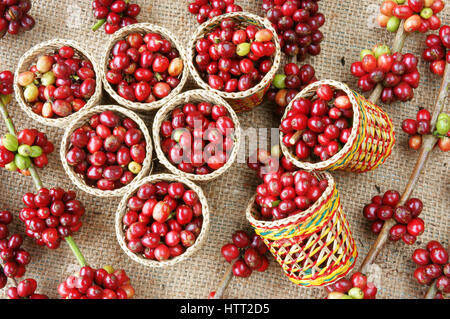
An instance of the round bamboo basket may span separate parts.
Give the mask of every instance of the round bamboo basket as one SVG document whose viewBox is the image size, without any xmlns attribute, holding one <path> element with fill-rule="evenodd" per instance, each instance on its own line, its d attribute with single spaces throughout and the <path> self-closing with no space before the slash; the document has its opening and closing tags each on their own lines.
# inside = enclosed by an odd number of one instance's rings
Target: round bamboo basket
<svg viewBox="0 0 450 319">
<path fill-rule="evenodd" d="M 209 210 L 206 198 L 201 188 L 193 183 L 193 182 L 183 177 L 169 174 L 158 174 L 149 176 L 141 180 L 130 189 L 127 192 L 123 197 L 118 207 L 115 217 L 115 226 L 116 236 L 120 246 L 127 256 L 138 263 L 148 267 L 165 267 L 174 265 L 188 259 L 191 256 L 204 244 L 209 229 L 210 221 Z M 196 192 L 202 205 L 203 221 L 201 231 L 193 246 L 187 248 L 185 252 L 179 256 L 165 261 L 159 261 L 147 259 L 130 251 L 127 246 L 125 238 L 124 226 L 122 220 L 127 211 L 127 203 L 129 198 L 133 196 L 140 186 L 147 183 L 155 183 L 159 181 L 176 182 L 181 182 L 190 189 Z"/>
<path fill-rule="evenodd" d="M 102 78 L 105 90 L 109 93 L 111 97 L 121 105 L 133 110 L 142 111 L 153 111 L 160 108 L 181 92 L 187 80 L 189 72 L 186 61 L 187 61 L 185 51 L 178 39 L 168 30 L 159 26 L 147 23 L 136 23 L 123 28 L 113 34 L 105 47 L 105 51 L 103 55 L 102 68 Z M 112 48 L 118 41 L 126 38 L 126 36 L 132 33 L 148 33 L 151 32 L 157 33 L 170 42 L 176 48 L 179 53 L 180 57 L 183 61 L 184 66 L 179 85 L 171 91 L 169 95 L 162 99 L 149 103 L 133 102 L 121 97 L 106 79 L 106 73 L 108 70 L 108 62 L 110 58 L 110 53 Z"/>
<path fill-rule="evenodd" d="M 299 98 L 310 98 L 315 95 L 317 88 L 322 85 L 326 84 L 334 88 L 344 91 L 350 99 L 353 111 L 353 125 L 351 134 L 347 142 L 339 152 L 327 160 L 315 163 L 299 160 L 295 155 L 294 147 L 288 148 L 283 142 L 284 133 L 280 131 L 280 141 L 282 153 L 297 167 L 307 170 L 340 170 L 356 172 L 361 172 L 372 171 L 385 162 L 391 153 L 395 143 L 395 137 L 394 126 L 388 115 L 382 109 L 351 89 L 343 83 L 331 80 L 323 80 L 310 84 L 295 97 L 287 107 L 282 120 L 286 118 L 287 113 L 291 110 L 294 101 Z"/>
<path fill-rule="evenodd" d="M 192 90 L 180 94 L 158 111 L 153 122 L 153 140 L 155 144 L 156 153 L 159 161 L 172 173 L 197 182 L 208 182 L 217 178 L 227 171 L 233 164 L 236 160 L 240 145 L 241 137 L 241 129 L 238 118 L 232 108 L 226 101 L 216 94 L 210 91 L 202 90 Z M 228 160 L 224 166 L 206 175 L 199 175 L 187 173 L 180 170 L 169 161 L 161 148 L 160 133 L 161 124 L 170 115 L 171 111 L 189 102 L 194 103 L 205 102 L 209 102 L 215 105 L 220 105 L 225 106 L 235 126 L 235 133 L 234 146 L 231 154 Z"/>
<path fill-rule="evenodd" d="M 265 94 L 269 88 L 281 63 L 281 50 L 278 37 L 269 20 L 250 13 L 241 11 L 241 12 L 230 13 L 218 16 L 200 25 L 194 34 L 188 46 L 188 63 L 190 71 L 197 84 L 204 89 L 212 91 L 226 100 L 233 108 L 237 113 L 251 110 L 262 103 Z M 212 89 L 202 78 L 194 65 L 195 49 L 196 41 L 204 37 L 205 34 L 218 26 L 222 20 L 228 18 L 232 19 L 239 23 L 247 25 L 251 24 L 268 29 L 273 33 L 274 37 L 273 41 L 276 47 L 276 51 L 273 60 L 273 64 L 271 69 L 264 77 L 262 81 L 250 89 L 245 91 L 228 93 L 228 92 Z"/>
<path fill-rule="evenodd" d="M 304 212 L 281 220 L 271 221 L 260 220 L 260 213 L 255 202 L 256 194 L 249 202 L 245 215 L 257 234 L 261 236 L 267 246 L 290 280 L 300 286 L 323 286 L 328 285 L 347 275 L 354 266 L 358 255 L 356 245 L 354 241 L 340 201 L 340 197 L 331 174 L 324 172 L 314 172 L 313 174 L 321 180 L 326 178 L 328 182 L 328 187 L 314 205 Z"/>
<path fill-rule="evenodd" d="M 101 70 L 97 62 L 90 53 L 89 53 L 75 41 L 63 39 L 55 39 L 40 43 L 28 50 L 20 59 L 15 72 L 14 81 L 14 88 L 16 99 L 24 112 L 32 119 L 45 125 L 64 129 L 66 127 L 79 115 L 89 111 L 89 109 L 98 104 L 101 98 L 102 94 Z M 27 71 L 37 60 L 40 56 L 49 54 L 65 45 L 73 47 L 76 53 L 90 61 L 93 66 L 96 78 L 96 86 L 94 94 L 90 98 L 82 109 L 66 117 L 54 118 L 46 118 L 33 112 L 29 103 L 26 102 L 23 95 L 23 89 L 18 83 L 18 77 L 20 73 Z"/>
<path fill-rule="evenodd" d="M 152 142 L 149 132 L 144 122 L 133 112 L 120 106 L 112 105 L 101 105 L 90 109 L 89 112 L 81 114 L 72 121 L 65 131 L 62 139 L 60 151 L 60 157 L 64 170 L 74 184 L 80 189 L 92 195 L 100 197 L 118 197 L 122 196 L 137 185 L 142 178 L 150 174 L 152 167 L 152 153 L 153 149 Z M 118 189 L 112 190 L 103 190 L 87 185 L 84 179 L 84 177 L 74 171 L 73 167 L 68 164 L 66 160 L 66 155 L 71 145 L 70 138 L 73 132 L 84 125 L 89 121 L 90 117 L 104 111 L 113 111 L 119 114 L 123 117 L 127 117 L 134 121 L 138 126 L 142 133 L 146 142 L 146 157 L 142 165 L 142 169 L 135 177 L 130 184 L 124 186 Z"/>
</svg>

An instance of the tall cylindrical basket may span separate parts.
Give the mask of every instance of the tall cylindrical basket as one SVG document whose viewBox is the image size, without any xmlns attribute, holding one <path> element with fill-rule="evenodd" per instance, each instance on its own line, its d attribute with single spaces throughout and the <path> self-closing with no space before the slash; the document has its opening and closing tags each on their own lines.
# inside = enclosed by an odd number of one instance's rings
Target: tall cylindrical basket
<svg viewBox="0 0 450 319">
<path fill-rule="evenodd" d="M 326 286 L 347 275 L 354 266 L 358 255 L 356 245 L 352 235 L 341 205 L 339 194 L 332 176 L 326 172 L 313 172 L 319 180 L 327 178 L 328 182 L 328 187 L 314 205 L 304 212 L 276 221 L 264 221 L 260 219 L 260 213 L 255 202 L 256 195 L 250 201 L 245 215 L 257 234 L 261 236 L 267 246 L 290 280 L 296 284 L 303 286 Z"/>
</svg>

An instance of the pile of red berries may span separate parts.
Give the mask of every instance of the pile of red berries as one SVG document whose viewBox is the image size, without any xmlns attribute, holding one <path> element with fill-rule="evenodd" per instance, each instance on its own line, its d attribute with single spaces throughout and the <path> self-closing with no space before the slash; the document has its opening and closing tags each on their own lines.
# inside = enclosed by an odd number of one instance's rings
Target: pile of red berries
<svg viewBox="0 0 450 319">
<path fill-rule="evenodd" d="M 286 218 L 290 216 L 296 215 L 306 210 L 314 204 L 322 195 L 328 186 L 328 181 L 325 179 L 320 180 L 308 172 L 301 170 L 292 173 L 288 172 L 282 174 L 276 173 L 269 173 L 264 176 L 264 183 L 257 186 L 257 195 L 255 201 L 259 208 L 262 220 L 277 220 Z"/>
<path fill-rule="evenodd" d="M 2 38 L 7 32 L 14 35 L 18 34 L 21 30 L 28 31 L 34 28 L 35 22 L 34 18 L 27 13 L 30 11 L 32 5 L 30 0 L 2 0 L 0 3 L 0 38 Z"/>
<path fill-rule="evenodd" d="M 140 6 L 137 4 L 129 4 L 129 0 L 93 0 L 92 3 L 92 8 L 95 19 L 99 20 L 96 25 L 93 26 L 92 30 L 95 31 L 99 28 L 105 23 L 104 29 L 107 34 L 112 34 L 121 28 L 139 22 L 135 19 L 139 14 L 141 10 Z"/>
<path fill-rule="evenodd" d="M 420 75 L 417 68 L 418 60 L 416 56 L 410 53 L 403 54 L 397 53 L 391 54 L 388 46 L 378 46 L 373 50 L 365 50 L 361 51 L 361 61 L 354 62 L 351 67 L 351 72 L 354 76 L 359 78 L 358 86 L 363 92 L 371 91 L 378 83 L 382 84 L 384 88 L 381 95 L 382 102 L 389 104 L 398 100 L 403 102 L 411 100 L 414 96 L 414 90 L 419 86 L 420 80 Z"/>
<path fill-rule="evenodd" d="M 171 163 L 175 165 L 182 171 L 188 173 L 202 175 L 208 174 L 224 166 L 229 158 L 234 147 L 234 130 L 235 126 L 226 108 L 221 105 L 213 105 L 207 102 L 201 102 L 197 104 L 189 103 L 172 111 L 170 117 L 162 123 L 160 131 L 162 139 L 162 148 Z"/>
<path fill-rule="evenodd" d="M 325 287 L 328 293 L 327 299 L 376 299 L 377 288 L 372 282 L 367 282 L 367 278 L 363 273 L 357 272 L 351 276 L 350 280 L 343 278 L 332 284 Z"/>
<path fill-rule="evenodd" d="M 191 14 L 196 15 L 197 23 L 201 24 L 208 20 L 225 13 L 230 13 L 242 11 L 242 7 L 238 5 L 234 4 L 234 0 L 212 0 L 214 1 L 206 0 L 195 0 L 189 3 L 188 9 Z"/>
<path fill-rule="evenodd" d="M 276 173 L 281 176 L 287 172 L 294 172 L 297 168 L 284 156 L 280 156 L 280 150 L 279 145 L 274 145 L 269 153 L 267 150 L 261 149 L 257 149 L 255 153 L 249 156 L 247 160 L 247 166 L 251 169 L 255 171 L 260 179 L 264 179 L 264 176 L 269 173 Z"/>
<path fill-rule="evenodd" d="M 184 253 L 186 249 L 194 245 L 201 231 L 203 220 L 202 205 L 197 194 L 192 190 L 186 189 L 185 185 L 179 182 L 171 182 L 161 181 L 153 184 L 149 183 L 142 185 L 134 196 L 130 197 L 128 201 L 128 210 L 122 221 L 126 235 L 125 239 L 129 250 L 147 259 L 162 261 L 177 257 Z"/>
<path fill-rule="evenodd" d="M 266 95 L 269 100 L 275 102 L 276 106 L 275 110 L 278 115 L 282 115 L 287 105 L 294 99 L 296 95 L 308 85 L 317 81 L 315 74 L 315 69 L 310 64 L 306 64 L 300 67 L 297 63 L 289 63 L 284 66 L 284 73 L 276 75 L 272 84 L 273 88 L 268 91 Z"/>
<path fill-rule="evenodd" d="M 20 211 L 19 217 L 26 227 L 25 233 L 30 237 L 35 239 L 36 244 L 42 246 L 46 245 L 49 249 L 57 249 L 60 245 L 61 239 L 70 236 L 81 228 L 82 224 L 80 220 L 85 212 L 85 209 L 82 203 L 76 199 L 76 193 L 72 191 L 65 191 L 60 188 L 54 188 L 49 190 L 45 188 L 41 188 L 36 194 L 30 193 L 23 194 L 23 202 L 27 206 Z"/>
<path fill-rule="evenodd" d="M 83 176 L 86 183 L 101 190 L 112 190 L 120 188 L 130 183 L 142 169 L 142 165 L 146 157 L 146 142 L 142 132 L 134 121 L 128 118 L 121 118 L 118 114 L 112 111 L 105 111 L 91 117 L 88 124 L 75 130 L 70 137 L 70 141 L 71 145 L 66 155 L 66 159 L 68 164 L 74 167 L 74 171 Z"/>
<path fill-rule="evenodd" d="M 5 71 L 0 72 L 0 94 L 6 96 L 12 94 L 14 90 L 13 87 L 14 76 L 11 71 L 7 70 Z"/>
<path fill-rule="evenodd" d="M 36 293 L 37 285 L 37 284 L 36 280 L 32 279 L 26 279 L 18 283 L 17 287 L 12 287 L 8 288 L 7 295 L 9 299 L 49 299 L 48 296 L 41 294 Z"/>
<path fill-rule="evenodd" d="M 422 211 L 423 207 L 423 204 L 421 200 L 416 198 L 411 198 L 402 206 L 398 206 L 400 199 L 400 194 L 394 190 L 389 190 L 382 196 L 374 196 L 369 204 L 364 207 L 363 212 L 364 217 L 373 222 L 371 228 L 373 233 L 378 234 L 381 230 L 384 224 L 384 222 L 393 218 L 397 223 L 396 225 L 392 226 L 389 232 L 389 239 L 392 241 L 397 241 L 402 239 L 404 243 L 411 245 L 415 243 L 418 237 L 424 232 L 425 226 L 424 221 L 418 217 Z"/>
<path fill-rule="evenodd" d="M 380 9 L 380 14 L 377 19 L 380 26 L 391 32 L 396 32 L 400 26 L 401 20 L 405 20 L 404 26 L 405 32 L 413 32 L 417 31 L 422 33 L 426 33 L 430 30 L 437 30 L 441 25 L 441 21 L 437 15 L 445 6 L 444 0 L 410 0 L 406 1 L 402 0 L 384 0 Z"/>
<path fill-rule="evenodd" d="M 426 43 L 427 47 L 423 53 L 423 59 L 426 61 L 431 62 L 430 67 L 431 72 L 437 75 L 442 77 L 445 71 L 446 62 L 450 64 L 450 51 L 447 50 L 450 49 L 450 26 L 445 25 L 440 28 L 439 35 L 433 34 L 428 35 L 426 39 Z"/>
<path fill-rule="evenodd" d="M 86 266 L 81 268 L 77 276 L 70 276 L 62 283 L 58 287 L 58 292 L 61 297 L 67 299 L 131 299 L 135 293 L 134 288 L 130 285 L 130 280 L 126 273 L 123 269 L 116 270 L 110 266 L 105 266 L 104 268 L 94 269 L 88 266 Z"/>
<path fill-rule="evenodd" d="M 320 54 L 321 50 L 320 44 L 323 39 L 323 35 L 319 28 L 325 24 L 325 16 L 317 10 L 319 10 L 318 0 L 264 0 L 262 5 L 263 9 L 266 13 L 267 17 L 280 36 L 280 42 L 283 52 L 290 56 L 296 56 L 299 61 L 305 60 L 308 54 L 314 56 Z"/>
<path fill-rule="evenodd" d="M 230 263 L 234 261 L 232 268 L 233 276 L 245 278 L 249 277 L 253 271 L 263 272 L 266 271 L 269 265 L 269 261 L 265 255 L 268 250 L 261 237 L 254 233 L 250 236 L 244 231 L 236 231 L 232 236 L 232 243 L 227 244 L 222 247 L 221 252 L 226 261 Z"/>
<path fill-rule="evenodd" d="M 8 238 L 9 233 L 7 225 L 11 223 L 13 218 L 12 214 L 7 211 L 0 211 L 0 260 L 3 268 L 0 272 L 0 290 L 6 283 L 6 277 L 15 278 L 21 277 L 25 274 L 26 270 L 25 266 L 29 263 L 31 258 L 29 253 L 21 248 L 23 241 L 21 234 L 13 234 Z"/>
<path fill-rule="evenodd" d="M 412 257 L 413 262 L 417 265 L 417 269 L 414 272 L 414 276 L 420 285 L 429 285 L 436 279 L 436 287 L 438 291 L 435 296 L 436 299 L 443 299 L 445 294 L 450 294 L 450 273 L 449 252 L 437 241 L 431 241 L 427 244 L 426 249 L 416 249 L 413 254 Z"/>
<path fill-rule="evenodd" d="M 405 119 L 402 123 L 402 130 L 406 133 L 411 136 L 409 139 L 409 147 L 412 149 L 417 150 L 421 147 L 422 143 L 422 136 L 425 135 L 431 134 L 431 115 L 429 111 L 425 109 L 422 109 L 417 112 L 416 119 Z M 438 117 L 436 124 L 436 130 L 434 134 L 439 137 L 438 145 L 441 150 L 445 152 L 450 151 L 450 116 L 445 113 L 441 113 Z"/>
<path fill-rule="evenodd" d="M 25 129 L 18 133 L 17 137 L 8 133 L 0 139 L 0 167 L 4 167 L 10 171 L 16 171 L 16 170 L 25 175 L 29 175 L 28 169 L 30 168 L 32 161 L 37 167 L 42 168 L 48 164 L 48 160 L 47 155 L 54 151 L 54 146 L 52 142 L 48 141 L 45 134 L 35 129 Z"/>
<path fill-rule="evenodd" d="M 108 64 L 108 70 L 106 74 L 106 80 L 115 87 L 116 92 L 123 98 L 127 100 L 148 103 L 165 98 L 180 84 L 180 78 L 183 72 L 184 65 L 177 49 L 173 47 L 172 43 L 159 34 L 150 32 L 144 35 L 137 33 L 131 33 L 124 40 L 120 40 L 113 46 Z"/>
<path fill-rule="evenodd" d="M 211 88 L 218 90 L 227 92 L 246 91 L 257 85 L 272 68 L 273 64 L 272 57 L 274 56 L 276 49 L 273 38 L 273 34 L 270 30 L 251 25 L 246 26 L 232 19 L 227 18 L 222 20 L 219 26 L 207 33 L 204 37 L 197 40 L 195 47 L 196 54 L 194 60 L 195 67 Z"/>
<path fill-rule="evenodd" d="M 294 149 L 297 158 L 301 160 L 324 161 L 337 154 L 342 147 L 346 144 L 351 134 L 352 129 L 351 124 L 353 116 L 352 104 L 344 91 L 336 90 L 325 84 L 318 87 L 316 91 L 317 98 L 311 100 L 304 98 L 299 98 L 293 101 L 292 108 L 284 117 L 280 125 L 280 130 L 283 134 L 282 141 L 286 147 Z"/>
<path fill-rule="evenodd" d="M 40 56 L 34 65 L 27 71 L 20 73 L 18 77 L 18 83 L 23 89 L 23 96 L 26 102 L 31 103 L 33 112 L 46 118 L 65 117 L 81 109 L 95 92 L 96 88 L 96 76 L 91 62 L 80 55 L 71 46 L 63 46 L 52 54 Z"/>
</svg>

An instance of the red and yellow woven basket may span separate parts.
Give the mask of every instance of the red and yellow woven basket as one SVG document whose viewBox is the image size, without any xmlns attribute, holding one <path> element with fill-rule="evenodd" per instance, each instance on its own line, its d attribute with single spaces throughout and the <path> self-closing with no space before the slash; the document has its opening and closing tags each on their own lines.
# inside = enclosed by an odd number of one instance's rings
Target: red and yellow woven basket
<svg viewBox="0 0 450 319">
<path fill-rule="evenodd" d="M 334 88 L 344 91 L 349 97 L 352 104 L 354 116 L 353 119 L 353 129 L 348 141 L 340 151 L 328 160 L 316 163 L 298 160 L 292 148 L 287 148 L 282 141 L 284 134 L 280 133 L 281 148 L 284 155 L 297 167 L 308 170 L 340 170 L 356 172 L 363 172 L 372 171 L 385 162 L 387 158 L 391 155 L 395 142 L 395 138 L 394 125 L 386 113 L 382 109 L 351 89 L 343 83 L 331 80 L 326 80 L 313 83 L 300 92 L 293 100 L 300 98 L 308 98 L 314 95 L 318 87 L 323 84 L 327 84 Z M 291 102 L 286 109 L 283 120 L 291 109 L 293 102 Z"/>
<path fill-rule="evenodd" d="M 323 286 L 328 285 L 345 276 L 350 272 L 354 265 L 358 254 L 357 249 L 341 205 L 339 194 L 332 176 L 328 172 L 314 173 L 320 180 L 326 178 L 328 182 L 328 187 L 318 201 L 310 208 L 302 213 L 277 221 L 262 221 L 253 196 L 247 208 L 246 216 L 258 235 L 262 237 L 265 243 L 290 280 L 296 284 L 303 286 Z"/>
</svg>

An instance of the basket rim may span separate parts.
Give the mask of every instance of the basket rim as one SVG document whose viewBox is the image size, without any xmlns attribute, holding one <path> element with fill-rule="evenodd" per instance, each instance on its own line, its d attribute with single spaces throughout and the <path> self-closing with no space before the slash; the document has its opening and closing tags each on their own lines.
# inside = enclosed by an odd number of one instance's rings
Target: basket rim
<svg viewBox="0 0 450 319">
<path fill-rule="evenodd" d="M 281 122 L 286 118 L 287 114 L 292 108 L 294 101 L 300 98 L 307 97 L 313 94 L 316 88 L 324 84 L 326 84 L 339 89 L 345 92 L 349 98 L 352 105 L 353 115 L 353 124 L 351 134 L 347 142 L 341 150 L 327 160 L 315 163 L 299 161 L 293 153 L 283 142 L 284 133 L 280 131 L 280 144 L 282 152 L 294 165 L 300 168 L 308 170 L 323 170 L 328 168 L 333 165 L 346 155 L 349 150 L 353 147 L 360 129 L 361 121 L 361 117 L 359 105 L 356 100 L 355 93 L 344 83 L 333 80 L 321 80 L 310 84 L 297 94 L 292 100 L 286 108 L 282 118 Z"/>
<path fill-rule="evenodd" d="M 254 95 L 262 90 L 271 83 L 281 64 L 281 49 L 279 39 L 277 33 L 272 26 L 269 20 L 267 19 L 245 11 L 240 11 L 238 12 L 229 13 L 217 16 L 198 26 L 187 46 L 187 59 L 190 72 L 197 84 L 204 89 L 213 92 L 226 99 L 242 99 Z M 273 42 L 276 48 L 273 60 L 273 64 L 271 69 L 258 84 L 245 91 L 228 93 L 228 92 L 218 90 L 212 88 L 202 79 L 193 63 L 195 51 L 195 44 L 198 39 L 202 38 L 208 27 L 219 22 L 227 18 L 234 18 L 236 17 L 244 17 L 252 19 L 258 22 L 260 26 L 270 30 L 273 35 Z"/>
<path fill-rule="evenodd" d="M 157 25 L 149 23 L 136 23 L 120 29 L 110 38 L 105 46 L 100 67 L 102 72 L 102 81 L 105 89 L 114 100 L 120 105 L 136 111 L 152 111 L 157 110 L 179 94 L 183 89 L 187 81 L 189 74 L 189 70 L 187 63 L 186 53 L 184 48 L 181 43 L 172 32 L 167 29 Z M 120 96 L 106 79 L 106 74 L 108 70 L 108 62 L 110 58 L 110 52 L 113 47 L 119 40 L 123 40 L 128 34 L 135 32 L 154 32 L 161 35 L 172 43 L 177 50 L 183 62 L 183 70 L 179 85 L 170 91 L 168 96 L 150 103 L 144 103 L 136 101 L 130 101 Z"/>
<path fill-rule="evenodd" d="M 101 70 L 94 56 L 77 42 L 69 39 L 57 38 L 56 38 L 36 44 L 23 54 L 19 60 L 17 67 L 14 73 L 14 79 L 13 83 L 15 98 L 21 108 L 29 117 L 38 122 L 47 126 L 57 127 L 63 129 L 79 115 L 87 112 L 100 101 L 102 94 L 102 81 Z M 51 46 L 68 45 L 75 49 L 80 54 L 90 61 L 93 66 L 96 78 L 96 86 L 94 94 L 91 96 L 82 109 L 65 117 L 55 118 L 46 118 L 33 112 L 28 104 L 23 97 L 23 90 L 18 84 L 18 79 L 19 75 L 25 67 L 26 60 L 34 58 L 40 55 L 39 51 L 47 49 Z"/>
<path fill-rule="evenodd" d="M 99 105 L 92 108 L 87 112 L 82 114 L 73 120 L 65 130 L 61 142 L 60 153 L 60 157 L 64 170 L 74 184 L 80 189 L 89 194 L 100 197 L 120 197 L 140 181 L 145 176 L 151 173 L 153 166 L 152 160 L 153 144 L 147 127 L 141 118 L 132 111 L 121 106 L 113 105 Z M 87 185 L 79 174 L 75 173 L 72 167 L 66 162 L 66 154 L 71 144 L 70 141 L 70 135 L 77 129 L 87 122 L 88 118 L 92 115 L 101 113 L 108 110 L 113 111 L 132 119 L 137 124 L 143 135 L 146 142 L 146 156 L 141 170 L 129 184 L 114 190 L 102 190 Z"/>
<path fill-rule="evenodd" d="M 162 108 L 157 113 L 154 119 L 152 129 L 153 139 L 157 156 L 160 162 L 173 174 L 182 176 L 190 180 L 201 182 L 206 182 L 217 178 L 222 175 L 233 165 L 236 160 L 238 152 L 240 148 L 241 138 L 241 128 L 239 120 L 233 108 L 222 98 L 216 94 L 210 91 L 199 89 L 195 89 L 184 92 L 174 98 Z M 235 142 L 231 155 L 225 165 L 217 170 L 205 175 L 198 175 L 190 173 L 186 173 L 180 170 L 171 163 L 169 161 L 163 152 L 161 147 L 160 130 L 161 124 L 167 117 L 169 112 L 180 106 L 180 103 L 187 103 L 197 96 L 202 96 L 204 101 L 225 106 L 235 126 Z"/>
<path fill-rule="evenodd" d="M 308 209 L 300 213 L 283 219 L 272 221 L 265 221 L 256 219 L 252 214 L 252 210 L 256 205 L 255 201 L 257 194 L 253 195 L 249 201 L 246 208 L 246 217 L 253 227 L 269 229 L 273 229 L 281 227 L 288 226 L 295 223 L 299 220 L 309 216 L 321 206 L 323 205 L 334 190 L 336 186 L 336 183 L 332 175 L 328 172 L 324 171 L 314 172 L 315 174 L 319 174 L 326 178 L 328 182 L 328 186 L 326 190 L 322 193 L 321 197 Z M 298 170 L 292 173 L 295 174 Z"/>
<path fill-rule="evenodd" d="M 120 246 L 127 256 L 136 262 L 148 267 L 158 268 L 175 265 L 191 257 L 205 242 L 210 226 L 210 214 L 207 200 L 200 186 L 197 185 L 192 181 L 183 177 L 171 174 L 155 174 L 142 179 L 124 194 L 120 202 L 115 215 L 115 225 L 116 237 Z M 122 219 L 127 210 L 127 201 L 137 190 L 143 184 L 156 182 L 159 181 L 180 182 L 187 186 L 197 194 L 202 205 L 202 214 L 203 220 L 200 234 L 198 236 L 193 246 L 187 248 L 184 253 L 174 258 L 164 261 L 158 261 L 147 259 L 130 251 L 127 247 L 122 223 Z"/>
</svg>

